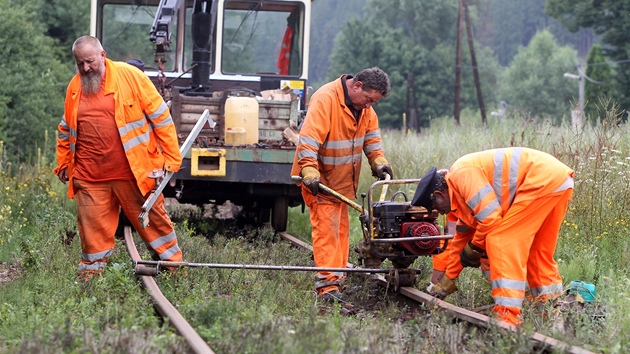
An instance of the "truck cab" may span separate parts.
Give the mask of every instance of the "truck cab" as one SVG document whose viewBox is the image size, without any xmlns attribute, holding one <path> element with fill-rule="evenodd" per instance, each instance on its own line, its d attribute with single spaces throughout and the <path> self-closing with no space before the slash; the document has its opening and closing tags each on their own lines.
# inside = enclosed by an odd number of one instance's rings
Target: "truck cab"
<svg viewBox="0 0 630 354">
<path fill-rule="evenodd" d="M 173 177 L 164 192 L 165 197 L 175 197 L 182 203 L 201 205 L 210 204 L 220 205 L 228 200 L 243 207 L 243 216 L 259 223 L 270 222 L 276 231 L 285 231 L 289 207 L 302 204 L 300 189 L 289 178 L 296 147 L 298 130 L 306 109 L 311 0 L 91 0 L 91 34 L 99 38 L 109 59 L 144 63 L 144 70 L 169 105 L 181 145 L 205 109 L 209 110 L 213 124 L 206 125 L 185 157 L 182 167 Z"/>
</svg>

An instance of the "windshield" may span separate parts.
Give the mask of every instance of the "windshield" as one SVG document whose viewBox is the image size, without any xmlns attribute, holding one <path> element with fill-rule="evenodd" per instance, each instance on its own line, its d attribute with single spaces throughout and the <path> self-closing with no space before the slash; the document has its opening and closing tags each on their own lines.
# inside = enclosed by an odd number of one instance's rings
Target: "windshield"
<svg viewBox="0 0 630 354">
<path fill-rule="evenodd" d="M 224 5 L 223 20 L 216 23 L 223 23 L 221 48 L 217 50 L 210 47 L 213 61 L 210 65 L 210 72 L 215 72 L 215 55 L 219 55 L 222 74 L 254 75 L 258 74 L 301 75 L 303 58 L 304 14 L 303 4 L 299 2 L 279 1 L 226 0 Z M 113 60 L 124 61 L 139 59 L 144 62 L 145 70 L 157 70 L 153 43 L 148 39 L 158 7 L 149 5 L 134 5 L 134 0 L 127 3 L 104 3 L 103 10 L 101 41 L 108 57 Z M 166 54 L 164 71 L 187 71 L 192 65 L 193 48 L 191 24 L 193 11 L 191 7 L 186 7 L 183 42 L 178 45 L 177 18 L 173 18 L 170 50 Z M 191 6 L 193 1 L 188 1 L 186 5 Z M 216 38 L 210 42 L 216 45 Z M 182 51 L 178 54 L 177 47 Z"/>
<path fill-rule="evenodd" d="M 224 14 L 223 41 L 222 52 L 223 52 L 222 69 L 223 73 L 266 74 L 301 75 L 302 54 L 301 25 L 303 21 L 295 3 L 288 7 L 273 6 L 262 2 L 252 3 L 251 8 L 230 8 L 232 2 L 227 2 Z M 264 11 L 271 7 L 274 11 Z"/>
<path fill-rule="evenodd" d="M 145 65 L 145 70 L 157 70 L 153 50 L 153 45 L 149 40 L 149 35 L 154 18 L 157 6 L 148 6 L 144 5 L 140 6 L 125 4 L 107 4 L 103 7 L 102 32 L 101 41 L 109 59 L 120 61 L 127 61 L 131 59 L 139 59 L 143 61 Z M 165 66 L 165 70 L 170 71 L 174 70 L 176 61 L 175 53 L 169 53 Z M 172 38 L 173 42 L 176 37 L 176 25 L 173 26 L 174 32 Z"/>
</svg>

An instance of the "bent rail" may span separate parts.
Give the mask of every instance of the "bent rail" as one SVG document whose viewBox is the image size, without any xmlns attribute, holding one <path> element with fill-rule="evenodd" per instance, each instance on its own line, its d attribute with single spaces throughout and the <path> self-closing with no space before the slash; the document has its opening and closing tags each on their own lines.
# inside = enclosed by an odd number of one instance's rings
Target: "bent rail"
<svg viewBox="0 0 630 354">
<path fill-rule="evenodd" d="M 155 301 L 155 306 L 160 314 L 165 318 L 167 318 L 169 322 L 186 341 L 194 352 L 200 354 L 215 354 L 204 340 L 198 334 L 168 300 L 161 292 L 155 280 L 152 276 L 142 275 L 138 275 L 143 285 Z M 141 260 L 140 256 L 135 245 L 132 234 L 131 227 L 127 226 L 124 229 L 124 237 L 127 249 L 134 263 L 134 264 Z"/>
</svg>

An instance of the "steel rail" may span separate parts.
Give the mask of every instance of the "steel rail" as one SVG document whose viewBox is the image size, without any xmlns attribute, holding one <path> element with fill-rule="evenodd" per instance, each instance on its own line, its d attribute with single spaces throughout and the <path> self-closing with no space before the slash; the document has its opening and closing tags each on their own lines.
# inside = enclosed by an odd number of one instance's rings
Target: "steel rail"
<svg viewBox="0 0 630 354">
<path fill-rule="evenodd" d="M 436 306 L 451 313 L 456 317 L 465 321 L 484 328 L 490 328 L 493 324 L 501 328 L 514 332 L 519 332 L 518 327 L 502 321 L 498 321 L 488 316 L 459 307 L 434 297 L 413 287 L 402 287 L 398 290 L 400 294 L 415 301 Z M 542 349 L 559 349 L 565 352 L 575 354 L 596 354 L 583 348 L 577 347 L 537 332 L 530 335 L 530 339 L 542 346 Z M 386 279 L 381 276 L 373 275 L 380 286 L 388 286 Z"/>
<path fill-rule="evenodd" d="M 389 273 L 395 269 L 391 268 L 355 268 L 349 267 L 343 268 L 323 267 L 301 266 L 256 265 L 250 264 L 236 264 L 214 263 L 175 262 L 167 261 L 159 261 L 139 260 L 135 262 L 137 266 L 154 266 L 156 270 L 160 267 L 180 267 L 203 268 L 232 269 L 261 270 L 297 271 L 318 271 L 335 272 L 358 273 Z M 411 270 L 420 271 L 419 269 L 408 268 Z"/>
<path fill-rule="evenodd" d="M 254 266 L 231 264 L 213 264 L 182 262 L 150 261 L 141 260 L 133 239 L 131 228 L 127 226 L 124 230 L 124 236 L 128 251 L 136 266 L 136 271 L 143 285 L 154 299 L 156 307 L 162 316 L 168 319 L 170 323 L 187 342 L 195 353 L 214 353 L 207 344 L 197 333 L 161 292 L 153 276 L 141 274 L 151 274 L 151 271 L 143 271 L 142 268 L 151 268 L 147 265 L 160 266 L 176 266 L 203 267 L 210 266 L 219 268 L 244 269 L 293 270 L 317 270 L 319 267 L 269 266 Z M 469 323 L 485 328 L 489 328 L 493 325 L 512 332 L 520 332 L 517 326 L 496 320 L 488 316 L 459 307 L 434 297 L 413 287 L 400 287 L 398 291 L 399 294 L 416 302 L 436 306 Z M 554 350 L 558 349 L 571 354 L 595 354 L 590 351 L 535 332 L 530 337 L 542 350 Z M 312 251 L 312 246 L 296 238 L 285 232 L 279 232 L 279 236 L 299 247 Z M 388 269 L 369 269 L 353 268 L 350 263 L 348 268 L 338 268 L 345 272 L 377 273 L 388 273 Z M 390 287 L 385 277 L 375 274 L 369 276 L 376 281 L 379 286 Z"/>
<path fill-rule="evenodd" d="M 159 312 L 176 330 L 186 341 L 189 345 L 194 353 L 201 354 L 212 354 L 214 353 L 208 345 L 168 300 L 161 292 L 155 280 L 152 276 L 142 275 L 137 275 L 140 279 L 143 285 L 155 301 L 155 306 Z M 128 252 L 135 264 L 142 259 L 140 256 L 133 240 L 132 231 L 130 226 L 124 227 L 124 236 L 125 242 Z"/>
</svg>

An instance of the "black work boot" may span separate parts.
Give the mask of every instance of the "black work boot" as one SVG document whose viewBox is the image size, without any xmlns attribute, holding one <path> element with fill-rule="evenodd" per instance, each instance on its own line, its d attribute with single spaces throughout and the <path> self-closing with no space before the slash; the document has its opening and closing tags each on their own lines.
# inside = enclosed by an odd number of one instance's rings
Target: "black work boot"
<svg viewBox="0 0 630 354">
<path fill-rule="evenodd" d="M 332 290 L 334 291 L 327 292 L 321 295 L 322 300 L 327 303 L 345 303 L 343 294 L 340 291 L 336 290 Z"/>
</svg>

